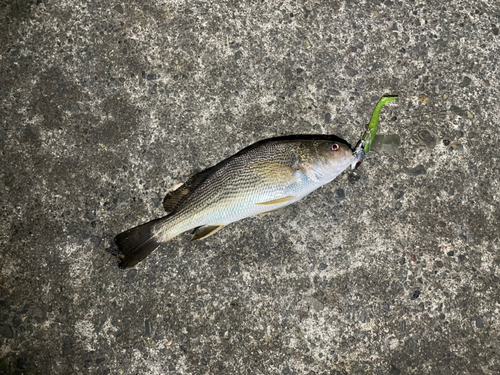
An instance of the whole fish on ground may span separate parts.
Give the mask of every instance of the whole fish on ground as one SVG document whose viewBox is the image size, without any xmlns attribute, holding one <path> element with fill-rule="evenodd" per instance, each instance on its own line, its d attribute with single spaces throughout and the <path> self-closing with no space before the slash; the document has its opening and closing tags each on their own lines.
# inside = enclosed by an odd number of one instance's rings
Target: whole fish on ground
<svg viewBox="0 0 500 375">
<path fill-rule="evenodd" d="M 294 203 L 318 188 L 331 181 L 351 165 L 355 165 L 359 158 L 346 142 L 334 136 L 315 135 L 313 136 L 296 136 L 267 139 L 254 144 L 212 167 L 191 177 L 186 183 L 165 197 L 164 204 L 167 215 L 121 233 L 115 237 L 121 268 L 127 268 L 135 265 L 165 242 L 186 231 L 194 230 L 193 240 L 206 238 L 229 224 L 245 218 L 276 210 Z"/>
</svg>

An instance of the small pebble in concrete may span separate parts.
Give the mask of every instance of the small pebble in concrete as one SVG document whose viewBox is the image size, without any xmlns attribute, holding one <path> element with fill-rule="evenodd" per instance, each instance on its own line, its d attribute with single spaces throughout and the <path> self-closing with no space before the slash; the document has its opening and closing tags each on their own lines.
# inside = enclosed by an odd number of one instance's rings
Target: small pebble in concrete
<svg viewBox="0 0 500 375">
<path fill-rule="evenodd" d="M 354 69 L 349 66 L 346 65 L 344 68 L 346 72 L 347 75 L 351 77 L 353 77 L 359 74 L 359 72 L 358 71 Z"/>
<path fill-rule="evenodd" d="M 461 117 L 467 117 L 467 110 L 465 110 L 455 105 L 452 105 L 450 108 L 451 112 Z"/>
<path fill-rule="evenodd" d="M 436 138 L 426 129 L 421 129 L 418 133 L 419 138 L 427 148 L 431 149 L 435 147 L 436 143 Z"/>
<path fill-rule="evenodd" d="M 418 165 L 415 167 L 406 169 L 406 174 L 410 175 L 408 176 L 413 176 L 413 177 L 422 175 L 426 174 L 426 170 L 424 166 L 422 165 Z"/>
<path fill-rule="evenodd" d="M 462 81 L 459 85 L 459 87 L 463 88 L 469 86 L 471 82 L 471 79 L 469 77 L 465 76 L 464 76 Z"/>
<path fill-rule="evenodd" d="M 122 5 L 118 4 L 119 5 L 115 5 L 113 9 L 118 12 L 118 13 L 123 14 L 124 12 Z"/>
<path fill-rule="evenodd" d="M 95 247 L 99 247 L 100 243 L 101 245 L 102 239 L 102 238 L 98 236 L 92 235 L 90 239 L 90 241 L 94 246 Z"/>
<path fill-rule="evenodd" d="M 460 152 L 464 150 L 464 148 L 462 144 L 451 144 L 449 148 L 449 151 L 452 152 Z"/>
<path fill-rule="evenodd" d="M 390 366 L 389 373 L 391 375 L 399 375 L 401 374 L 401 370 L 397 367 L 391 364 Z"/>
<path fill-rule="evenodd" d="M 26 363 L 24 358 L 18 358 L 16 362 L 17 362 L 17 367 L 20 369 L 25 369 L 25 365 Z"/>
<path fill-rule="evenodd" d="M 13 338 L 14 336 L 14 334 L 12 328 L 9 324 L 5 323 L 1 324 L 0 325 L 0 336 L 7 338 Z"/>
<path fill-rule="evenodd" d="M 152 332 L 152 324 L 150 320 L 149 319 L 145 321 L 145 333 L 146 335 L 150 335 Z"/>
<path fill-rule="evenodd" d="M 430 99 L 430 98 L 422 94 L 419 96 L 419 100 L 423 105 L 427 105 L 429 103 Z"/>
<path fill-rule="evenodd" d="M 340 201 L 345 199 L 345 191 L 341 188 L 334 190 L 334 198 Z"/>
<path fill-rule="evenodd" d="M 404 319 L 401 323 L 401 331 L 404 331 L 402 332 L 406 331 L 406 322 Z"/>
</svg>

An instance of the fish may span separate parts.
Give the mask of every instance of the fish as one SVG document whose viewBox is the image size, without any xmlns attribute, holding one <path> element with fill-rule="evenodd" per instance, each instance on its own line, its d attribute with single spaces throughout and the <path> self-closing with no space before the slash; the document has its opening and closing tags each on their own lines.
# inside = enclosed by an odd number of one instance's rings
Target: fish
<svg viewBox="0 0 500 375">
<path fill-rule="evenodd" d="M 347 142 L 333 135 L 297 135 L 262 140 L 247 147 L 234 155 L 191 177 L 181 186 L 166 195 L 163 205 L 167 215 L 118 234 L 115 239 L 120 268 L 133 267 L 161 245 L 182 233 L 193 230 L 191 241 L 207 238 L 230 224 L 246 218 L 275 211 L 296 202 L 334 179 L 352 164 L 356 162 L 358 157 Z"/>
</svg>

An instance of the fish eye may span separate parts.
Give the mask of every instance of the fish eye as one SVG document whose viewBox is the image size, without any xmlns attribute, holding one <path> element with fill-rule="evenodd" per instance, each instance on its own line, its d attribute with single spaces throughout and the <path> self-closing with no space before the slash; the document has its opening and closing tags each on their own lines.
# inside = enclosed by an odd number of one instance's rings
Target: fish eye
<svg viewBox="0 0 500 375">
<path fill-rule="evenodd" d="M 339 145 L 335 143 L 333 144 L 331 144 L 331 150 L 333 151 L 337 151 L 339 149 Z"/>
</svg>

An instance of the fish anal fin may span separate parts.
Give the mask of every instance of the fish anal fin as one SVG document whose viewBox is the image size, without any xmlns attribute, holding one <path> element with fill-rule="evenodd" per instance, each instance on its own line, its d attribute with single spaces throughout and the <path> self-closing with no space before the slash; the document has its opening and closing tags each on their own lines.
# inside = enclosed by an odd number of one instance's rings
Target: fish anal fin
<svg viewBox="0 0 500 375">
<path fill-rule="evenodd" d="M 287 196 L 273 200 L 265 202 L 257 203 L 257 205 L 271 205 L 283 203 L 287 202 L 295 198 L 295 196 Z"/>
<path fill-rule="evenodd" d="M 224 225 L 208 225 L 199 228 L 195 231 L 191 241 L 193 241 L 201 239 L 206 238 L 214 234 L 224 227 Z"/>
</svg>

